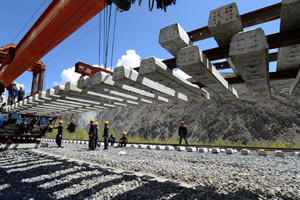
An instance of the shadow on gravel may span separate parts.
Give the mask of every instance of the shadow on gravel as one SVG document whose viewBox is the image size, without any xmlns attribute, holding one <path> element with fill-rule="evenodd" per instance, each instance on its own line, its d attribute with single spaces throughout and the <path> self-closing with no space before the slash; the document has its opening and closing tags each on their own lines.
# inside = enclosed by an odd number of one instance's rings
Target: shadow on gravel
<svg viewBox="0 0 300 200">
<path fill-rule="evenodd" d="M 159 199 L 182 200 L 209 199 L 213 200 L 240 199 L 259 199 L 257 195 L 253 194 L 248 191 L 240 190 L 236 192 L 225 195 L 218 194 L 215 188 L 206 187 L 188 188 L 181 186 L 177 183 L 168 181 L 164 182 L 159 182 L 150 176 L 145 176 L 139 177 L 129 172 L 115 173 L 108 169 L 103 169 L 98 166 L 66 160 L 50 156 L 41 155 L 30 152 L 26 152 L 24 157 L 40 159 L 49 159 L 53 165 L 39 166 L 39 162 L 35 165 L 27 161 L 22 161 L 21 164 L 29 164 L 18 168 L 25 170 L 8 173 L 8 169 L 14 169 L 17 167 L 7 168 L 1 168 L 1 164 L 8 167 L 10 162 L 15 161 L 7 156 L 7 163 L 3 154 L 0 166 L 0 199 L 88 199 L 92 198 L 97 199 L 128 200 L 154 200 Z M 111 191 L 109 196 L 107 193 L 102 196 L 98 193 L 107 189 Z M 87 175 L 77 176 L 82 173 L 95 171 L 96 169 L 100 173 L 92 173 Z M 27 170 L 26 167 L 36 167 Z M 122 192 L 127 187 L 128 192 Z M 49 176 L 54 172 L 56 176 Z M 117 194 L 112 192 L 117 190 Z M 69 194 L 65 193 L 66 189 Z M 67 169 L 75 169 L 70 171 Z"/>
</svg>

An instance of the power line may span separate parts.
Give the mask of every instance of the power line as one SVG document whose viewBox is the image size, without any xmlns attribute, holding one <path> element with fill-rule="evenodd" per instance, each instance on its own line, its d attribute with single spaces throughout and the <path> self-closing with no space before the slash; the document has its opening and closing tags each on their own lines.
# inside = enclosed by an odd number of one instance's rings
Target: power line
<svg viewBox="0 0 300 200">
<path fill-rule="evenodd" d="M 15 38 L 12 43 L 14 43 L 17 38 L 18 38 L 21 33 L 29 23 L 39 10 L 44 4 L 45 4 L 46 0 L 43 2 L 42 3 L 38 8 L 27 22 L 23 27 L 16 37 Z"/>
</svg>

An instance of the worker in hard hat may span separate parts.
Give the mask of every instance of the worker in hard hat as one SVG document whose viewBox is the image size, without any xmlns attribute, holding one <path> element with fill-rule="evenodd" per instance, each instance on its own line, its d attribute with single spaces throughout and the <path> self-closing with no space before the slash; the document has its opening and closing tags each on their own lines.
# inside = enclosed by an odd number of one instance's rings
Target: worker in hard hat
<svg viewBox="0 0 300 200">
<path fill-rule="evenodd" d="M 94 146 L 93 143 L 94 145 L 95 131 L 95 125 L 94 121 L 95 122 L 94 118 L 91 118 L 90 121 L 90 128 L 88 133 L 89 137 L 89 150 L 95 150 Z"/>
<path fill-rule="evenodd" d="M 95 122 L 94 126 L 95 124 L 95 132 L 93 140 L 93 148 L 96 149 L 98 144 L 98 136 L 99 128 L 98 127 L 99 123 L 97 122 Z"/>
<path fill-rule="evenodd" d="M 183 140 L 184 138 L 186 145 L 188 145 L 187 138 L 186 140 L 187 134 L 187 129 L 185 125 L 184 126 L 184 121 L 182 121 L 181 120 L 179 129 L 178 133 L 180 138 L 179 141 L 179 145 L 181 145 L 182 138 Z"/>
<path fill-rule="evenodd" d="M 58 132 L 56 136 L 56 144 L 59 146 L 57 147 L 61 147 L 62 136 L 63 130 L 63 125 L 62 127 L 63 122 L 61 119 L 59 122 L 59 126 L 57 127 L 56 128 L 53 124 L 53 129 L 58 129 Z"/>
<path fill-rule="evenodd" d="M 12 104 L 16 103 L 15 102 L 15 98 L 17 97 L 18 93 L 18 89 L 16 85 L 17 85 L 16 82 L 12 82 L 12 86 L 10 90 L 10 96 Z"/>
<path fill-rule="evenodd" d="M 18 101 L 22 101 L 23 100 L 25 95 L 25 91 L 22 89 L 25 88 L 21 85 L 19 90 L 18 93 Z"/>
<path fill-rule="evenodd" d="M 112 147 L 116 141 L 115 142 L 115 138 L 113 134 L 112 133 L 108 139 L 108 141 L 111 145 Z"/>
<path fill-rule="evenodd" d="M 104 124 L 103 139 L 104 137 L 104 149 L 102 150 L 107 150 L 108 148 L 108 142 L 109 130 L 108 123 L 109 125 L 108 121 L 105 121 Z"/>
<path fill-rule="evenodd" d="M 119 141 L 118 147 L 124 147 L 122 146 L 126 147 L 128 140 L 126 136 L 127 134 L 128 133 L 124 132 L 123 131 L 122 136 Z"/>
<path fill-rule="evenodd" d="M 0 80 L 0 93 L 1 103 L 3 103 L 3 96 L 1 95 L 3 95 L 5 91 L 5 87 L 2 80 Z"/>
</svg>

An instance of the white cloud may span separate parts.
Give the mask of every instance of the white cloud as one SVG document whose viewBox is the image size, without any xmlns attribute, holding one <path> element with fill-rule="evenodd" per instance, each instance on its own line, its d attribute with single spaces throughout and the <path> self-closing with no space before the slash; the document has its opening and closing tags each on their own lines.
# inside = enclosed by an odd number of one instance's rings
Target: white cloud
<svg viewBox="0 0 300 200">
<path fill-rule="evenodd" d="M 191 78 L 192 77 L 186 74 L 186 73 L 179 69 L 178 69 L 174 72 L 176 73 L 181 77 L 185 79 Z"/>
<path fill-rule="evenodd" d="M 53 82 L 53 85 L 63 85 L 67 82 L 69 81 L 72 82 L 77 82 L 77 81 L 80 77 L 81 75 L 80 74 L 75 72 L 75 67 L 70 67 L 72 68 L 65 69 L 62 71 L 60 76 L 61 78 L 60 82 Z"/>
<path fill-rule="evenodd" d="M 139 67 L 140 65 L 140 57 L 136 52 L 135 50 L 127 50 L 126 53 L 126 55 L 122 55 L 121 59 L 118 59 L 118 61 L 117 66 L 121 66 L 124 65 L 131 68 Z"/>
</svg>

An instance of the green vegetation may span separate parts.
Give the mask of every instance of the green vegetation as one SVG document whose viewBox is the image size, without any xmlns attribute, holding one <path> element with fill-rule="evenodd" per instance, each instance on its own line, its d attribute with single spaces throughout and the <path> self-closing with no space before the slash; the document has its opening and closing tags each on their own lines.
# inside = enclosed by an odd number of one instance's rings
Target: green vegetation
<svg viewBox="0 0 300 200">
<path fill-rule="evenodd" d="M 260 147 L 265 147 L 288 148 L 300 148 L 300 137 L 299 136 L 295 141 L 294 143 L 284 142 L 264 142 L 260 143 L 257 139 L 247 146 Z M 87 140 L 89 139 L 87 131 L 82 129 L 81 130 L 77 129 L 76 129 L 75 133 L 69 133 L 67 129 L 67 124 L 68 126 L 69 122 L 65 122 L 63 126 L 64 126 L 63 135 L 63 139 L 80 140 Z M 163 140 L 158 140 L 152 139 L 148 136 L 147 138 L 137 137 L 133 137 L 133 138 L 129 136 L 129 142 L 136 143 L 143 143 L 174 144 L 178 144 L 178 139 L 174 139 L 166 138 Z M 221 139 L 220 139 L 213 141 L 212 145 L 221 146 L 245 146 L 240 140 L 236 141 L 225 141 Z M 110 130 L 110 134 L 113 134 L 116 138 L 117 142 L 118 141 L 122 134 L 122 133 L 115 130 L 110 126 L 109 125 Z M 50 133 L 46 133 L 45 138 L 54 139 L 55 139 L 57 132 L 56 128 Z M 102 123 L 99 128 L 99 141 L 103 141 L 103 136 L 102 138 L 104 126 Z M 199 142 L 191 142 L 190 145 L 203 145 L 205 144 L 201 141 L 197 141 Z M 59 126 L 57 122 L 55 126 Z"/>
</svg>

